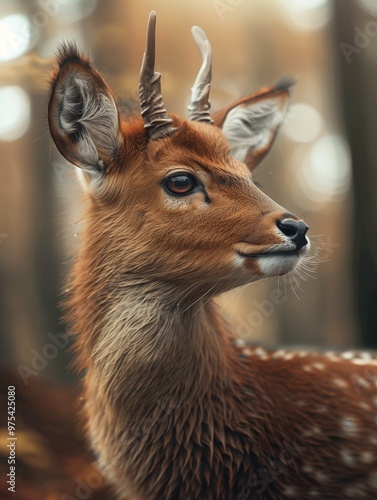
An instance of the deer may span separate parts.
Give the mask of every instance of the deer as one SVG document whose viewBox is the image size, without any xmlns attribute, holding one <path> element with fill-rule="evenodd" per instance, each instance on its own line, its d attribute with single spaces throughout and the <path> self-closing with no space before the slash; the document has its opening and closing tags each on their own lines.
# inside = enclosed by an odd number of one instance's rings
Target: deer
<svg viewBox="0 0 377 500">
<path fill-rule="evenodd" d="M 65 300 L 66 318 L 75 339 L 77 366 L 82 375 L 82 414 L 85 420 L 85 431 L 99 467 L 121 499 L 143 500 L 178 499 L 336 499 L 377 498 L 377 356 L 368 352 L 328 352 L 260 347 L 236 338 L 220 311 L 215 298 L 221 293 L 261 279 L 287 274 L 298 268 L 310 254 L 307 223 L 270 199 L 253 181 L 253 171 L 270 150 L 286 114 L 292 81 L 286 78 L 242 98 L 215 113 L 210 113 L 211 46 L 203 30 L 194 26 L 192 33 L 203 60 L 190 94 L 189 119 L 167 113 L 161 93 L 161 74 L 155 71 L 156 15 L 152 10 L 148 23 L 145 50 L 140 73 L 139 89 L 141 114 L 124 117 L 108 84 L 91 62 L 70 42 L 60 47 L 51 81 L 47 116 L 52 137 L 60 153 L 76 167 L 84 194 L 84 225 L 69 281 L 69 291 Z"/>
</svg>

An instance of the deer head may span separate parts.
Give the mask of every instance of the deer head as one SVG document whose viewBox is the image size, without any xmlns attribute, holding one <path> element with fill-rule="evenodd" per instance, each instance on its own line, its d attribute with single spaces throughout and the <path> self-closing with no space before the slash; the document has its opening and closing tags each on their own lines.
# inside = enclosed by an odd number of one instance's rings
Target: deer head
<svg viewBox="0 0 377 500">
<path fill-rule="evenodd" d="M 117 280 L 126 272 L 147 279 L 154 279 L 186 285 L 194 282 L 224 290 L 267 276 L 287 273 L 295 268 L 309 247 L 306 224 L 270 199 L 254 184 L 252 176 L 254 170 L 271 148 L 286 111 L 291 81 L 285 80 L 274 86 L 245 97 L 211 116 L 209 96 L 211 76 L 211 47 L 203 31 L 197 27 L 193 28 L 193 34 L 204 61 L 192 90 L 189 120 L 167 113 L 162 98 L 159 74 L 154 70 L 156 14 L 152 12 L 149 19 L 146 47 L 140 77 L 141 116 L 125 120 L 121 115 L 112 92 L 90 61 L 81 56 L 73 44 L 61 47 L 58 57 L 58 68 L 53 75 L 48 115 L 52 137 L 61 154 L 78 168 L 88 201 L 87 226 L 86 233 L 91 244 L 97 244 L 98 261 L 107 266 L 107 275 Z"/>
</svg>

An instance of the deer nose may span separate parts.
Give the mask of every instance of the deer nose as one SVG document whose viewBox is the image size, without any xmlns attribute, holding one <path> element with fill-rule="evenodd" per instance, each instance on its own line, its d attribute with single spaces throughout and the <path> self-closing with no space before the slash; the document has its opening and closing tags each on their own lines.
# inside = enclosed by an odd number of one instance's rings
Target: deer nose
<svg viewBox="0 0 377 500">
<path fill-rule="evenodd" d="M 306 245 L 307 245 L 308 241 L 305 235 L 309 228 L 303 221 L 297 221 L 293 219 L 285 219 L 281 220 L 277 220 L 276 224 L 279 230 L 285 235 L 290 238 L 290 240 L 296 244 L 296 250 L 299 250 Z"/>
</svg>

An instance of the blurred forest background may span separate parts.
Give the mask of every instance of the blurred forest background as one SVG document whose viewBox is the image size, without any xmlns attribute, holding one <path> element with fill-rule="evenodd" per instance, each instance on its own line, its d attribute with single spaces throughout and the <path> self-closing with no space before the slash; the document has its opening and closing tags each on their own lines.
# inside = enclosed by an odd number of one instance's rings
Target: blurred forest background
<svg viewBox="0 0 377 500">
<path fill-rule="evenodd" d="M 200 65 L 200 58 L 190 32 L 191 25 L 198 24 L 205 30 L 213 49 L 212 110 L 216 109 L 266 84 L 272 84 L 285 75 L 291 75 L 299 82 L 293 89 L 289 114 L 271 153 L 259 168 L 255 177 L 267 194 L 294 213 L 303 216 L 309 225 L 315 256 L 312 263 L 320 261 L 313 278 L 303 273 L 298 284 L 289 278 L 269 279 L 229 293 L 221 298 L 225 315 L 231 320 L 238 335 L 265 344 L 313 345 L 325 348 L 377 347 L 377 116 L 377 0 L 192 0 L 185 2 L 173 0 L 0 0 L 0 17 L 0 365 L 5 367 L 26 369 L 28 383 L 46 377 L 53 384 L 74 385 L 75 376 L 69 368 L 70 355 L 64 348 L 47 349 L 52 337 L 64 339 L 65 326 L 60 319 L 59 299 L 75 246 L 80 237 L 80 190 L 73 170 L 58 153 L 50 138 L 46 118 L 48 79 L 57 45 L 65 39 L 75 40 L 80 48 L 91 56 L 119 98 L 126 113 L 138 110 L 138 76 L 144 47 L 147 18 L 151 9 L 157 10 L 157 68 L 162 74 L 163 97 L 168 111 L 186 114 L 190 89 Z M 277 289 L 281 290 L 279 304 L 272 300 Z M 35 369 L 38 353 L 43 359 Z"/>
</svg>

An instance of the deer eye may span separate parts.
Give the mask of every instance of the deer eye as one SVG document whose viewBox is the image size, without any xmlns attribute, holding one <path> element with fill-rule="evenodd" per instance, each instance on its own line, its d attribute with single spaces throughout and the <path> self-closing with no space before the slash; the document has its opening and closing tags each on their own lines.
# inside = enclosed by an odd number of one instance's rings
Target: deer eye
<svg viewBox="0 0 377 500">
<path fill-rule="evenodd" d="M 164 182 L 164 186 L 166 190 L 169 194 L 180 195 L 185 195 L 191 193 L 198 184 L 196 178 L 192 175 L 185 172 L 178 172 L 173 174 L 166 178 Z"/>
</svg>

